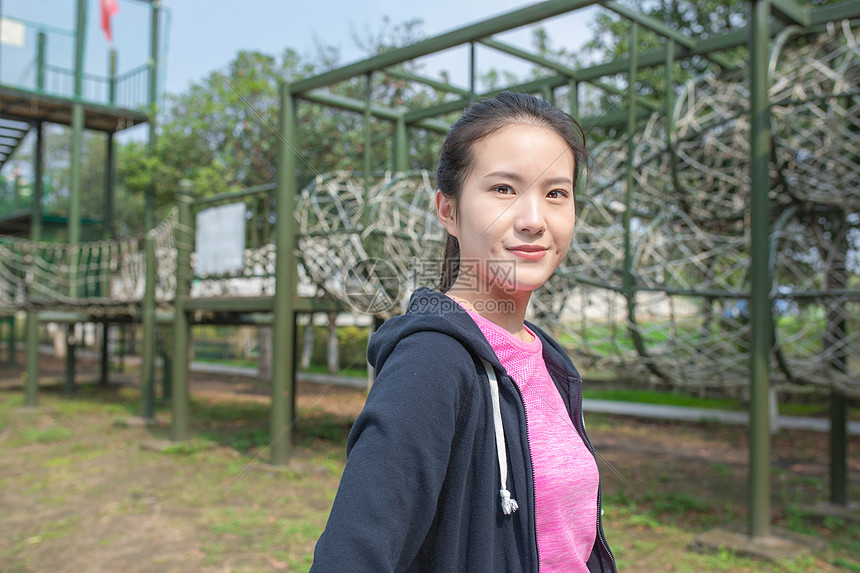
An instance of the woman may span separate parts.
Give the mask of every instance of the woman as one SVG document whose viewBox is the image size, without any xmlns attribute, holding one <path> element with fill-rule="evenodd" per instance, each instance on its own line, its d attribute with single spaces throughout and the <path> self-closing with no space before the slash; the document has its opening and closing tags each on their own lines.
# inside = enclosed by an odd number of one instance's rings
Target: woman
<svg viewBox="0 0 860 573">
<path fill-rule="evenodd" d="M 574 189 L 587 153 L 582 129 L 573 119 L 542 100 L 525 94 L 506 93 L 472 105 L 450 130 L 439 153 L 435 210 L 448 235 L 439 293 L 423 287 L 413 292 L 407 313 L 387 321 L 371 338 L 367 357 L 376 370 L 375 383 L 348 439 L 346 467 L 326 528 L 317 544 L 312 571 L 498 571 L 616 571 L 615 563 L 602 532 L 599 480 L 595 458 L 581 419 L 581 377 L 558 343 L 524 317 L 532 292 L 546 282 L 567 254 L 575 223 Z"/>
</svg>

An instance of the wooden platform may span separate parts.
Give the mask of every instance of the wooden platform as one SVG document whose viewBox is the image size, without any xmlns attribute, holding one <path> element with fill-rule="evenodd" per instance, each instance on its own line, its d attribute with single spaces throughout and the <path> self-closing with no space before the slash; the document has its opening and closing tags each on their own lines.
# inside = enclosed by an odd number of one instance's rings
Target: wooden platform
<svg viewBox="0 0 860 573">
<path fill-rule="evenodd" d="M 71 126 L 74 100 L 0 85 L 0 116 L 24 122 L 47 122 Z M 119 108 L 83 102 L 85 129 L 107 132 L 117 132 L 148 121 L 148 115 L 142 111 Z"/>
</svg>

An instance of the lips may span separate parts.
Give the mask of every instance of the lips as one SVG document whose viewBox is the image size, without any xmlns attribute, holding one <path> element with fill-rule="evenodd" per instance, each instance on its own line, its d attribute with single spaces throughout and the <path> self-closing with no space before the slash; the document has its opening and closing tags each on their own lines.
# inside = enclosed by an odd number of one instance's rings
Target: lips
<svg viewBox="0 0 860 573">
<path fill-rule="evenodd" d="M 546 255 L 547 249 L 544 247 L 537 245 L 521 245 L 514 247 L 506 249 L 516 256 L 529 260 L 538 260 L 542 258 Z"/>
<path fill-rule="evenodd" d="M 507 250 L 513 250 L 529 252 L 544 251 L 548 250 L 546 248 L 538 245 L 519 245 L 521 246 L 511 247 Z"/>
</svg>

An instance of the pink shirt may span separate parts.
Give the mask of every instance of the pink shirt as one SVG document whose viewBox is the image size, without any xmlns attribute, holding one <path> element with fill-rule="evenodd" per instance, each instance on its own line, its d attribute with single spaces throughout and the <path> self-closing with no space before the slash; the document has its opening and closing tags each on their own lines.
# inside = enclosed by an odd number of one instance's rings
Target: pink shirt
<svg viewBox="0 0 860 573">
<path fill-rule="evenodd" d="M 533 342 L 522 341 L 503 328 L 464 306 L 483 333 L 508 373 L 514 380 L 522 393 L 526 412 L 527 430 L 535 481 L 535 512 L 540 568 L 542 572 L 587 572 L 586 562 L 596 540 L 598 475 L 596 462 L 572 423 L 558 390 L 550 377 L 543 359 L 541 340 L 527 328 L 534 338 Z"/>
</svg>

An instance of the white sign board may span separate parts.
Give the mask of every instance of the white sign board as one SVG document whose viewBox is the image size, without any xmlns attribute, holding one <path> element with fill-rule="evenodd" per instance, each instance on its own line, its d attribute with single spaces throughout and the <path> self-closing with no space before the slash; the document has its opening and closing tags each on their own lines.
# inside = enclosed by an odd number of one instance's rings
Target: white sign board
<svg viewBox="0 0 860 573">
<path fill-rule="evenodd" d="M 23 23 L 5 18 L 0 18 L 0 44 L 10 45 L 16 47 L 23 47 L 25 43 L 25 27 Z"/>
<path fill-rule="evenodd" d="M 208 209 L 198 212 L 196 219 L 196 252 L 197 256 L 196 273 L 200 275 L 230 273 L 242 270 L 245 245 L 245 234 L 246 208 L 243 202 Z"/>
</svg>

